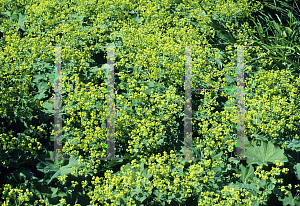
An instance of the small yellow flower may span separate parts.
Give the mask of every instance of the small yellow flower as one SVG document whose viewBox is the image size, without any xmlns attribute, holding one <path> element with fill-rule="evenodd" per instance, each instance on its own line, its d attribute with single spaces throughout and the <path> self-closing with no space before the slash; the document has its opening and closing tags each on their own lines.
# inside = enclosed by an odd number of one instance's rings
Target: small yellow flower
<svg viewBox="0 0 300 206">
<path fill-rule="evenodd" d="M 65 204 L 66 202 L 64 201 L 67 201 L 63 198 L 59 200 L 61 202 L 59 203 Z"/>
</svg>

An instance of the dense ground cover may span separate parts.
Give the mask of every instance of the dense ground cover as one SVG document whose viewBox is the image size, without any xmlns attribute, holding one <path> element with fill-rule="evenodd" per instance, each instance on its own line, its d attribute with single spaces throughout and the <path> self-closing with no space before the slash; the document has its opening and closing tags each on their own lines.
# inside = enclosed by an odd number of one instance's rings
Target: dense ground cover
<svg viewBox="0 0 300 206">
<path fill-rule="evenodd" d="M 299 80 L 299 9 L 296 1 L 258 2 L 246 0 L 232 1 L 181 1 L 177 0 L 161 1 L 95 1 L 20 1 L 1 0 L 0 9 L 1 13 L 0 88 L 0 109 L 1 137 L 0 145 L 1 205 L 267 205 L 271 204 L 286 205 L 298 205 L 298 193 L 300 166 L 298 158 L 300 126 Z M 119 161 L 100 161 L 106 154 L 106 134 L 107 96 L 106 91 L 63 91 L 63 151 L 65 157 L 71 157 L 70 161 L 46 161 L 53 153 L 53 98 L 55 62 L 54 49 L 46 46 L 59 45 L 68 46 L 62 49 L 62 80 L 64 88 L 106 88 L 107 69 L 106 48 L 100 47 L 109 44 L 124 46 L 115 50 L 116 156 L 124 159 Z M 245 116 L 246 156 L 255 160 L 229 161 L 229 157 L 235 156 L 236 134 L 236 93 L 232 91 L 192 91 L 193 119 L 193 146 L 194 156 L 202 160 L 173 160 L 183 155 L 184 101 L 185 48 L 176 46 L 200 45 L 192 48 L 192 86 L 199 88 L 216 88 L 235 87 L 237 56 L 236 45 L 250 45 L 254 47 L 245 47 Z"/>
</svg>

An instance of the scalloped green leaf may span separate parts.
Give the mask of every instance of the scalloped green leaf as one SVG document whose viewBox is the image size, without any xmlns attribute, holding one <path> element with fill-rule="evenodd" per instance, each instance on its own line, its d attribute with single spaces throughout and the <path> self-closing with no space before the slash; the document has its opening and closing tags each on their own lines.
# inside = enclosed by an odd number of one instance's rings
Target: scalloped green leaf
<svg viewBox="0 0 300 206">
<path fill-rule="evenodd" d="M 294 165 L 295 172 L 298 179 L 299 181 L 300 179 L 300 163 L 296 163 L 298 164 Z"/>
<path fill-rule="evenodd" d="M 52 103 L 47 102 L 43 103 L 43 106 L 44 110 L 41 110 L 44 112 L 48 114 L 54 114 L 54 107 L 53 103 Z"/>
<path fill-rule="evenodd" d="M 23 31 L 27 31 L 26 30 L 24 23 L 25 23 L 27 19 L 27 15 L 26 14 L 24 15 L 20 13 L 19 13 L 18 28 L 17 30 L 19 30 L 20 27 Z"/>
<path fill-rule="evenodd" d="M 261 166 L 264 165 L 268 166 L 268 163 L 272 163 L 274 164 L 276 163 L 275 160 L 279 160 L 281 162 L 287 162 L 288 160 L 286 156 L 284 154 L 284 150 L 279 148 L 280 147 L 275 147 L 273 143 L 272 142 L 268 142 L 262 141 L 260 146 L 254 145 L 256 146 L 253 146 L 251 145 L 246 148 L 245 152 L 245 156 L 248 158 L 254 158 L 254 160 L 247 160 L 247 163 L 250 164 L 256 164 Z"/>
<path fill-rule="evenodd" d="M 57 176 L 62 176 L 71 174 L 73 170 L 72 167 L 74 166 L 76 168 L 80 167 L 79 162 L 78 164 L 78 159 L 73 156 L 71 156 L 69 161 L 68 165 L 67 165 L 60 167 L 58 171 L 56 171 L 56 172 L 47 183 L 48 184 L 55 178 L 59 177 Z"/>
<path fill-rule="evenodd" d="M 251 179 L 254 175 L 254 168 L 251 164 L 250 167 L 248 164 L 247 167 L 246 167 L 241 164 L 240 166 L 242 177 L 241 175 L 241 179 L 244 181 L 245 180 Z"/>
<path fill-rule="evenodd" d="M 295 201 L 291 193 L 290 192 L 287 198 L 286 196 L 283 200 L 280 196 L 278 199 L 279 200 L 283 203 L 284 206 L 288 205 L 293 206 L 295 206 Z"/>
</svg>

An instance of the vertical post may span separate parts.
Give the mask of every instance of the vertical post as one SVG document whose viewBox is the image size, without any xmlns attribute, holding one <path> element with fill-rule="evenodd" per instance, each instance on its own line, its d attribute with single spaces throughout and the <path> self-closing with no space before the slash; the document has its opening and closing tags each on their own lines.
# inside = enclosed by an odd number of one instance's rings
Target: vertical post
<svg viewBox="0 0 300 206">
<path fill-rule="evenodd" d="M 245 111 L 245 107 L 244 100 L 245 102 L 244 85 L 244 49 L 242 46 L 238 46 L 237 49 L 237 145 L 236 150 L 238 158 L 245 158 L 245 128 L 244 121 Z"/>
<path fill-rule="evenodd" d="M 192 160 L 201 159 L 199 158 L 193 158 L 192 143 L 192 117 L 191 88 L 191 47 L 199 47 L 197 46 L 184 46 L 185 48 L 185 81 L 184 85 L 185 93 L 185 101 L 184 108 L 185 112 L 184 121 L 184 155 L 186 160 Z M 177 159 L 181 160 L 178 158 L 177 158 Z"/>
<path fill-rule="evenodd" d="M 191 48 L 192 47 L 189 46 L 185 47 L 185 58 L 186 56 L 185 63 L 185 101 L 184 108 L 185 106 L 184 131 L 184 151 L 185 159 L 191 159 L 193 154 L 192 149 L 192 112 L 191 93 Z"/>
<path fill-rule="evenodd" d="M 245 85 L 244 80 L 244 46 L 238 46 L 237 49 L 237 142 L 236 146 L 237 158 L 229 158 L 232 160 L 252 160 L 253 158 L 252 159 L 248 158 L 245 157 L 245 126 L 244 122 L 245 118 L 245 96 L 244 89 Z"/>
<path fill-rule="evenodd" d="M 100 158 L 100 160 L 122 160 L 122 158 L 115 158 L 115 140 L 114 136 L 115 132 L 115 126 L 114 119 L 115 115 L 114 108 L 115 110 L 114 97 L 115 97 L 114 90 L 114 46 L 108 46 L 107 49 L 108 55 L 107 62 L 108 66 L 107 71 L 107 157 L 105 158 Z"/>
<path fill-rule="evenodd" d="M 61 47 L 59 46 L 55 46 L 55 70 L 54 91 L 54 140 L 54 158 L 45 158 L 45 160 L 68 160 L 71 158 L 62 158 L 62 116 L 61 112 L 62 108 L 61 97 L 62 90 L 61 77 Z"/>
<path fill-rule="evenodd" d="M 114 64 L 114 58 L 113 47 L 109 47 L 107 48 L 108 56 L 107 60 L 109 67 L 108 65 L 107 76 L 107 116 L 108 114 L 107 123 L 108 127 L 107 134 L 107 143 L 108 149 L 107 147 L 108 154 L 107 158 L 111 160 L 115 158 L 115 142 L 114 135 L 115 131 L 114 116 L 115 116 L 114 109 Z"/>
</svg>

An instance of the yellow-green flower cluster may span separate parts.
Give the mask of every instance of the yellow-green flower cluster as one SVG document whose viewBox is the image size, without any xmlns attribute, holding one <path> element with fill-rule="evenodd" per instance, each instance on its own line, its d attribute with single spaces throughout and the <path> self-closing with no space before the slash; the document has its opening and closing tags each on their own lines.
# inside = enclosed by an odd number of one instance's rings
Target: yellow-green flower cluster
<svg viewBox="0 0 300 206">
<path fill-rule="evenodd" d="M 246 96 L 246 112 L 245 121 L 247 130 L 246 131 L 246 135 L 264 133 L 275 139 L 284 136 L 285 140 L 291 141 L 299 131 L 299 125 L 300 117 L 297 106 L 298 96 L 299 91 L 300 79 L 295 77 L 289 72 L 285 70 L 275 71 L 261 71 L 256 75 L 255 79 L 249 78 L 246 84 L 249 85 L 245 90 Z"/>
<path fill-rule="evenodd" d="M 5 184 L 3 188 L 2 194 L 2 198 L 4 201 L 2 204 L 2 206 L 16 205 L 29 205 L 28 203 L 30 199 L 33 195 L 34 194 L 27 189 L 24 192 L 24 188 L 19 187 L 15 188 L 8 184 Z"/>
<path fill-rule="evenodd" d="M 92 199 L 91 204 L 98 203 L 106 205 L 109 199 L 112 203 L 112 205 L 117 205 L 120 201 L 128 199 L 128 204 L 134 204 L 133 198 L 126 198 L 131 196 L 132 192 L 137 191 L 147 197 L 153 194 L 162 194 L 161 200 L 167 201 L 169 196 L 180 196 L 182 202 L 196 192 L 196 187 L 200 186 L 199 181 L 204 175 L 204 169 L 199 165 L 191 168 L 191 174 L 186 174 L 186 172 L 180 172 L 184 167 L 184 163 L 180 163 L 175 160 L 176 156 L 172 150 L 169 156 L 165 151 L 163 156 L 159 154 L 150 156 L 150 158 L 142 157 L 140 164 L 134 160 L 131 161 L 130 168 L 125 169 L 123 165 L 120 172 L 118 175 L 112 175 L 112 171 L 106 171 L 105 176 L 105 180 L 94 176 L 92 182 L 95 186 L 95 191 L 90 193 Z M 176 171 L 174 168 L 180 169 Z"/>
<path fill-rule="evenodd" d="M 0 145 L 2 149 L 8 153 L 12 153 L 16 151 L 17 150 L 21 151 L 25 151 L 26 155 L 36 155 L 38 150 L 41 150 L 42 144 L 36 139 L 38 138 L 34 138 L 27 135 L 22 134 L 17 136 L 13 135 L 13 131 L 11 129 L 8 134 L 4 133 L 0 134 L 0 141 L 1 139 Z M 2 162 L 3 167 L 9 168 L 10 164 L 14 162 L 16 160 L 10 159 L 7 160 Z M 42 132 L 43 132 L 43 128 L 37 128 Z M 31 129 L 34 129 L 32 125 L 30 125 Z"/>
</svg>

